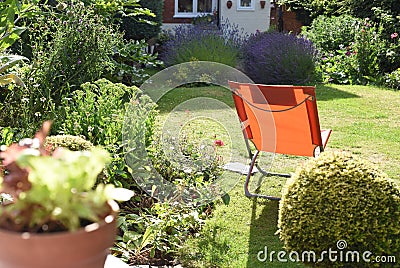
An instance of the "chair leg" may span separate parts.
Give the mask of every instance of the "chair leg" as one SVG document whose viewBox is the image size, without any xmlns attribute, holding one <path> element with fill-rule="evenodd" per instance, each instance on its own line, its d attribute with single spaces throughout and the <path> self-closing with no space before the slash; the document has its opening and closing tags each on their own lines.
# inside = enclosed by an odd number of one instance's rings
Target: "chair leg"
<svg viewBox="0 0 400 268">
<path fill-rule="evenodd" d="M 251 174 L 252 176 L 252 171 L 254 167 L 256 160 L 259 154 L 259 153 L 258 149 L 253 156 L 251 162 L 250 166 L 246 179 L 244 186 L 245 195 L 248 197 L 257 197 L 266 199 L 271 200 L 279 200 L 282 198 L 272 196 L 262 195 L 250 193 L 248 187 L 250 180 Z"/>
<path fill-rule="evenodd" d="M 292 176 L 288 173 L 280 173 L 268 172 L 263 169 L 256 163 L 254 164 L 261 173 L 265 176 L 277 176 L 290 178 L 288 177 Z M 250 145 L 248 141 L 249 140 L 245 138 L 245 142 L 246 146 L 250 159 L 253 159 L 254 156 L 251 150 Z M 250 168 L 253 169 L 253 168 L 254 167 Z"/>
</svg>

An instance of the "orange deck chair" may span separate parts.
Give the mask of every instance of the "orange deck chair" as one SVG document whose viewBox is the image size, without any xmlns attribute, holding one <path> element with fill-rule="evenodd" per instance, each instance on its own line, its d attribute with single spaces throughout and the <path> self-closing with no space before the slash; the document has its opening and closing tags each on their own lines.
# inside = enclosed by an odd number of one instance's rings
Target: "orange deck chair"
<svg viewBox="0 0 400 268">
<path fill-rule="evenodd" d="M 229 81 L 229 83 L 238 115 L 241 124 L 246 145 L 251 161 L 244 186 L 245 194 L 248 197 L 260 197 L 272 200 L 279 200 L 279 197 L 269 196 L 250 193 L 248 186 L 255 165 L 264 176 L 279 176 L 290 177 L 290 174 L 283 174 L 267 172 L 262 169 L 257 165 L 256 160 L 260 151 L 301 156 L 318 156 L 324 149 L 330 136 L 331 130 L 320 130 L 315 91 L 315 87 L 309 86 L 283 86 L 275 85 L 271 86 L 267 85 L 244 83 L 240 83 Z M 255 154 L 251 151 L 249 140 L 253 143 L 256 149 Z"/>
</svg>

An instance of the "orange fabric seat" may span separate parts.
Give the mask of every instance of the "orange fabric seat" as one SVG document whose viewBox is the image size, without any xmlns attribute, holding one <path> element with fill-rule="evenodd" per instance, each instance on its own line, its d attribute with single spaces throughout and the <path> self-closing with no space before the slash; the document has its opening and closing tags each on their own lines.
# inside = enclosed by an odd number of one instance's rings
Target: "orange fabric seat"
<svg viewBox="0 0 400 268">
<path fill-rule="evenodd" d="M 249 151 L 250 157 L 255 159 L 254 155 L 250 150 L 247 139 L 253 142 L 257 150 L 256 155 L 260 151 L 301 156 L 315 156 L 324 150 L 331 133 L 330 129 L 320 131 L 320 127 L 316 100 L 315 87 L 309 86 L 271 85 L 240 83 L 229 81 L 239 119 L 242 125 L 244 137 Z M 251 169 L 248 176 L 251 177 Z"/>
</svg>

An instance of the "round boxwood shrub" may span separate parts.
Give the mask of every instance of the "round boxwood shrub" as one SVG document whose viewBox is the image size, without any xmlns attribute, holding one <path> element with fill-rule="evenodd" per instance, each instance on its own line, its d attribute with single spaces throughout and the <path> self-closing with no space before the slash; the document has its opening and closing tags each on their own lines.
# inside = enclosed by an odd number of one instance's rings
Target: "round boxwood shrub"
<svg viewBox="0 0 400 268">
<path fill-rule="evenodd" d="M 72 151 L 88 150 L 92 149 L 93 145 L 90 141 L 88 141 L 83 138 L 78 136 L 68 135 L 57 135 L 53 136 L 50 136 L 46 137 L 44 145 L 47 150 L 53 151 L 58 147 L 63 147 L 68 149 Z"/>
<path fill-rule="evenodd" d="M 304 84 L 314 79 L 316 55 L 316 51 L 312 42 L 304 38 L 295 35 L 276 32 L 264 32 L 253 35 L 247 40 L 242 49 L 242 59 L 241 68 L 255 83 L 272 84 Z"/>
<path fill-rule="evenodd" d="M 314 266 L 329 267 L 360 267 L 373 266 L 374 256 L 395 256 L 396 260 L 400 260 L 400 192 L 396 185 L 392 183 L 386 175 L 371 164 L 348 153 L 338 152 L 329 152 L 311 160 L 298 169 L 286 185 L 280 205 L 279 218 L 279 234 L 284 243 L 287 252 L 298 252 L 300 260 Z M 315 252 L 317 261 L 321 259 L 322 252 L 330 249 L 336 252 L 337 261 L 331 261 L 326 253 L 322 262 L 317 262 L 312 259 L 302 258 L 302 252 Z M 368 263 L 364 261 L 363 252 L 371 251 L 371 255 L 367 254 L 366 259 L 372 261 Z M 355 250 L 359 253 L 359 262 L 356 262 Z M 341 258 L 339 252 L 343 252 Z"/>
</svg>

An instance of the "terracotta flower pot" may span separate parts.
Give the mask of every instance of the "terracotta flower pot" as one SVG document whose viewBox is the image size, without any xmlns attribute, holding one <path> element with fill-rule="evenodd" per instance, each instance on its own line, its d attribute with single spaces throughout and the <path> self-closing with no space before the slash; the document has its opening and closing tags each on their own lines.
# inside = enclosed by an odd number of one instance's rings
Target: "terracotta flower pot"
<svg viewBox="0 0 400 268">
<path fill-rule="evenodd" d="M 226 4 L 227 4 L 227 7 L 229 10 L 232 6 L 232 1 L 230 0 L 228 0 Z"/>
<path fill-rule="evenodd" d="M 110 201 L 111 213 L 99 223 L 94 223 L 82 228 L 75 232 L 65 232 L 46 234 L 20 233 L 0 230 L 0 268 L 67 268 L 103 268 L 109 249 L 113 244 L 115 240 L 116 230 L 116 219 L 118 211 L 118 204 Z"/>
</svg>

